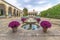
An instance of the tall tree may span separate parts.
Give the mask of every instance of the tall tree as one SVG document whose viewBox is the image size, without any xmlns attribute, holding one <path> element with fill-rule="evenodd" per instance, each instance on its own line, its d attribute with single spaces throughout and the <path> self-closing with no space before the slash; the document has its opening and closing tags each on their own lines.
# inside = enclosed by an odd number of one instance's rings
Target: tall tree
<svg viewBox="0 0 60 40">
<path fill-rule="evenodd" d="M 26 8 L 23 9 L 24 15 L 25 16 L 29 15 L 28 14 L 28 9 Z"/>
<path fill-rule="evenodd" d="M 47 10 L 42 11 L 40 16 L 43 17 L 55 18 L 59 18 L 60 20 L 60 4 L 58 4 L 56 5 L 51 8 L 50 8 Z"/>
</svg>

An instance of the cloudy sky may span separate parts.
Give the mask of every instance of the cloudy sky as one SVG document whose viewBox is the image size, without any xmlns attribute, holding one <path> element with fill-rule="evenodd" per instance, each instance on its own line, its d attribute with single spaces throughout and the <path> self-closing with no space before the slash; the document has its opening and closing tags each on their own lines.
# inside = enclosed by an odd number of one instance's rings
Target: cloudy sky
<svg viewBox="0 0 60 40">
<path fill-rule="evenodd" d="M 6 0 L 7 2 L 21 9 L 21 11 L 24 7 L 28 8 L 29 11 L 32 11 L 34 9 L 37 11 L 42 11 L 47 9 L 55 5 L 60 3 L 60 0 Z"/>
</svg>

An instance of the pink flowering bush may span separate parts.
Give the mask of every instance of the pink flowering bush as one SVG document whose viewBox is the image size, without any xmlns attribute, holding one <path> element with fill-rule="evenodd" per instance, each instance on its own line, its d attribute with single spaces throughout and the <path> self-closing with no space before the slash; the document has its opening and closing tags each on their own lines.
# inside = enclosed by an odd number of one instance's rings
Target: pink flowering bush
<svg viewBox="0 0 60 40">
<path fill-rule="evenodd" d="M 48 21 L 43 21 L 39 24 L 44 28 L 50 28 L 51 27 L 51 23 Z"/>
<path fill-rule="evenodd" d="M 25 22 L 26 18 L 21 18 L 21 21 L 24 22 Z"/>
<path fill-rule="evenodd" d="M 40 22 L 40 18 L 36 18 L 37 22 L 39 23 Z"/>
<path fill-rule="evenodd" d="M 17 21 L 13 21 L 11 22 L 10 22 L 8 26 L 12 28 L 17 27 L 21 24 Z"/>
</svg>

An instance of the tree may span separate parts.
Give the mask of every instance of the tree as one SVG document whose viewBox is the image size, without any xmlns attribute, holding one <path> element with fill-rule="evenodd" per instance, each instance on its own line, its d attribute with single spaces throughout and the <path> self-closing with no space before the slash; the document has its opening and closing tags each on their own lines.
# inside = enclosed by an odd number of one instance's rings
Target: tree
<svg viewBox="0 0 60 40">
<path fill-rule="evenodd" d="M 25 16 L 29 15 L 28 14 L 28 9 L 26 8 L 23 9 L 24 15 Z"/>
<path fill-rule="evenodd" d="M 60 20 L 60 4 L 56 5 L 51 8 L 50 8 L 47 10 L 42 11 L 40 16 L 43 17 L 55 18 L 59 18 Z"/>
</svg>

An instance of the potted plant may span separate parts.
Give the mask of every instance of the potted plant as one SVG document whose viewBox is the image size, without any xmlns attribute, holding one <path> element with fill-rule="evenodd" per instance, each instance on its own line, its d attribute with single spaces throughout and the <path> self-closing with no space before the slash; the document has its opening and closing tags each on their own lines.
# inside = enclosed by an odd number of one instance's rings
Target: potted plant
<svg viewBox="0 0 60 40">
<path fill-rule="evenodd" d="M 21 21 L 24 23 L 26 19 L 27 18 L 21 18 Z"/>
<path fill-rule="evenodd" d="M 42 26 L 43 30 L 43 32 L 45 32 L 46 33 L 48 28 L 51 28 L 51 23 L 48 21 L 43 21 L 39 24 Z"/>
<path fill-rule="evenodd" d="M 40 22 L 40 18 L 36 18 L 37 22 L 39 23 Z"/>
<path fill-rule="evenodd" d="M 20 24 L 18 21 L 13 21 L 11 22 L 10 22 L 8 26 L 11 27 L 13 32 L 16 32 L 18 27 Z"/>
</svg>

